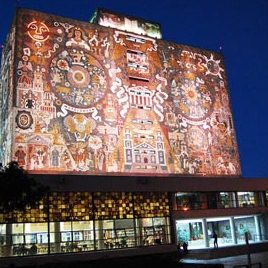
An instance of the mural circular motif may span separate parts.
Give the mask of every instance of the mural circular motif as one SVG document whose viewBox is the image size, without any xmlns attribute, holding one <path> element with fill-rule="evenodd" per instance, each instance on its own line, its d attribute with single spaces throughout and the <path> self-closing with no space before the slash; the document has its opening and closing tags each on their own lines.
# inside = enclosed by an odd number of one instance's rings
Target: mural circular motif
<svg viewBox="0 0 268 268">
<path fill-rule="evenodd" d="M 90 76 L 89 74 L 83 67 L 79 66 L 72 66 L 74 67 L 70 68 L 67 74 L 67 77 L 72 87 L 79 88 L 84 88 L 88 86 L 90 81 Z"/>
<path fill-rule="evenodd" d="M 69 49 L 60 52 L 51 62 L 50 69 L 50 81 L 55 94 L 58 100 L 71 106 L 79 108 L 87 107 L 94 103 L 98 102 L 104 95 L 107 88 L 108 88 L 106 76 L 104 69 L 98 60 L 92 55 L 87 52 L 80 49 Z"/>
<path fill-rule="evenodd" d="M 216 75 L 220 72 L 220 68 L 218 63 L 217 62 L 213 60 L 209 60 L 207 63 L 207 67 L 210 72 L 211 73 L 215 75 Z"/>
<path fill-rule="evenodd" d="M 30 38 L 38 42 L 42 42 L 46 41 L 49 37 L 49 29 L 45 23 L 39 21 L 33 20 L 32 22 L 28 24 L 27 28 L 27 32 Z"/>
<path fill-rule="evenodd" d="M 187 119 L 193 121 L 200 121 L 206 118 L 212 113 L 214 104 L 214 89 L 211 87 L 204 84 L 199 83 L 196 79 L 188 79 L 182 78 L 176 80 L 176 82 L 174 78 L 171 84 L 172 85 L 171 94 L 174 104 L 176 108 L 177 112 Z"/>
<path fill-rule="evenodd" d="M 30 128 L 33 123 L 33 119 L 30 113 L 31 112 L 25 111 L 19 111 L 16 117 L 16 119 L 15 119 L 17 124 L 19 128 L 23 129 L 27 129 Z"/>
</svg>

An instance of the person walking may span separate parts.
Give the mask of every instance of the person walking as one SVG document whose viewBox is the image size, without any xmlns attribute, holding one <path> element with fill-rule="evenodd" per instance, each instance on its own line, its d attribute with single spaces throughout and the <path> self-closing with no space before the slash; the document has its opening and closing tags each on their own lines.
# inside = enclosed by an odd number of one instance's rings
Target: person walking
<svg viewBox="0 0 268 268">
<path fill-rule="evenodd" d="M 213 234 L 214 242 L 214 248 L 218 248 L 218 237 L 216 232 L 214 230 Z"/>
<path fill-rule="evenodd" d="M 186 255 L 188 252 L 188 243 L 184 241 L 182 245 L 184 254 Z"/>
</svg>

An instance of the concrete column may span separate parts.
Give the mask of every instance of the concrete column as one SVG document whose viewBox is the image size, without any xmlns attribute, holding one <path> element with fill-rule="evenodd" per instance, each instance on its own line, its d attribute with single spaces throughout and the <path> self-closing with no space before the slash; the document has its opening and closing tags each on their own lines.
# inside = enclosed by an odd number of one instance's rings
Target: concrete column
<svg viewBox="0 0 268 268">
<path fill-rule="evenodd" d="M 95 221 L 95 230 L 94 230 L 96 233 L 96 245 L 97 249 L 106 249 L 104 244 L 105 240 L 104 242 L 105 236 L 104 238 L 103 222 L 102 220 L 97 220 L 99 221 Z"/>
<path fill-rule="evenodd" d="M 142 227 L 141 220 L 139 219 L 135 219 L 134 222 L 135 230 L 136 242 L 136 246 L 143 246 L 144 240 L 142 236 L 143 235 L 142 232 Z"/>
<path fill-rule="evenodd" d="M 176 195 L 177 194 L 172 194 L 171 197 L 172 208 L 173 210 L 177 210 Z"/>
<path fill-rule="evenodd" d="M 57 253 L 61 252 L 61 237 L 60 222 L 54 222 L 54 233 L 55 249 L 55 253 Z"/>
<path fill-rule="evenodd" d="M 234 217 L 230 217 L 230 224 L 232 239 L 234 244 L 237 244 L 237 239 L 235 231 Z"/>
<path fill-rule="evenodd" d="M 3 256 L 4 255 L 5 257 L 9 256 L 12 256 L 13 255 L 12 250 L 12 224 L 6 224 L 6 244 L 4 252 Z"/>
<path fill-rule="evenodd" d="M 203 233 L 204 237 L 205 247 L 209 247 L 209 242 L 208 233 L 207 226 L 207 222 L 205 218 L 203 218 L 202 221 L 202 225 Z"/>
<path fill-rule="evenodd" d="M 261 234 L 259 220 L 259 218 L 256 214 L 254 217 L 256 232 L 256 239 L 253 240 L 257 241 L 261 241 L 262 240 L 261 238 Z"/>
<path fill-rule="evenodd" d="M 238 196 L 237 192 L 234 192 L 233 195 L 233 206 L 234 208 L 238 208 L 239 207 Z"/>
</svg>

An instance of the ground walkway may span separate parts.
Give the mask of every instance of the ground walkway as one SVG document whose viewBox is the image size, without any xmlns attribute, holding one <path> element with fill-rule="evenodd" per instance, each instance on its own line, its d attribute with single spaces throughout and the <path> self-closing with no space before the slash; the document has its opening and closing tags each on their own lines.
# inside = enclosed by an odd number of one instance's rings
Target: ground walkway
<svg viewBox="0 0 268 268">
<path fill-rule="evenodd" d="M 247 267 L 248 263 L 248 254 L 237 255 L 233 256 L 226 257 L 217 257 L 217 254 L 214 254 L 214 258 L 206 258 L 206 256 L 198 253 L 199 252 L 193 253 L 190 252 L 189 254 L 181 259 L 179 263 L 180 263 L 181 267 L 216 267 L 233 268 L 237 266 L 241 266 L 236 268 L 243 268 Z M 250 258 L 252 266 L 250 267 L 255 268 L 268 268 L 268 247 L 266 251 L 255 253 L 250 253 Z M 222 254 L 220 252 L 219 256 Z"/>
<path fill-rule="evenodd" d="M 132 268 L 153 268 L 157 267 L 174 268 L 202 268 L 245 268 L 248 263 L 248 259 L 247 250 L 249 250 L 252 264 L 251 268 L 268 268 L 268 243 L 251 244 L 250 247 L 241 246 L 225 247 L 221 247 L 217 249 L 210 248 L 195 250 L 190 250 L 189 253 L 179 258 L 175 251 L 171 252 L 169 247 L 167 247 L 167 252 L 162 252 L 165 247 L 147 247 L 148 252 L 143 247 L 144 255 L 137 254 L 136 249 L 112 250 L 108 252 L 98 252 L 101 254 L 98 258 L 93 260 L 90 257 L 96 256 L 96 252 L 93 253 L 85 252 L 73 254 L 58 254 L 47 256 L 33 256 L 10 258 L 4 258 L 0 264 L 0 268 L 60 268 L 102 268 L 106 267 L 113 268 L 119 268 L 123 267 Z M 127 256 L 122 254 L 127 252 Z M 113 257 L 112 253 L 117 255 Z M 159 249 L 158 255 L 157 253 L 157 249 Z M 121 258 L 120 256 L 120 252 L 122 253 Z M 262 265 L 256 265 L 257 263 Z"/>
</svg>

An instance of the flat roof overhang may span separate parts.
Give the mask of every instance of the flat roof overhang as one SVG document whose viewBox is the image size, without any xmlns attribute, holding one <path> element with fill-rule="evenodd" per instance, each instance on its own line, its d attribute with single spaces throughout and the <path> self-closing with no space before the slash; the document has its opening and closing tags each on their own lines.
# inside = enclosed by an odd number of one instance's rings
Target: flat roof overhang
<svg viewBox="0 0 268 268">
<path fill-rule="evenodd" d="M 32 177 L 44 184 L 49 186 L 51 191 L 86 191 L 93 192 L 100 191 L 104 192 L 119 191 L 129 192 L 142 191 L 149 192 L 147 191 L 189 192 L 233 191 L 268 191 L 268 179 L 262 178 L 252 178 L 232 177 L 228 176 L 224 177 L 215 177 L 183 176 L 162 176 L 156 175 L 148 176 L 136 176 L 128 174 L 124 175 L 75 175 L 53 174 L 28 174 Z"/>
</svg>

